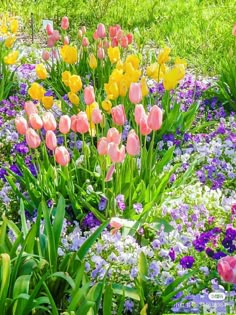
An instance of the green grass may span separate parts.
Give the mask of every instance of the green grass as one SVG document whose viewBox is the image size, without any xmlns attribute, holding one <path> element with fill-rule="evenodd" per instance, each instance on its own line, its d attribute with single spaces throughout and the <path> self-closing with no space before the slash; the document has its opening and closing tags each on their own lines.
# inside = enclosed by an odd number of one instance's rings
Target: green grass
<svg viewBox="0 0 236 315">
<path fill-rule="evenodd" d="M 28 26 L 29 25 L 31 11 L 34 15 L 37 29 L 41 28 L 41 22 L 42 18 L 53 18 L 56 23 L 59 23 L 61 16 L 68 15 L 72 24 L 74 24 L 76 31 L 79 25 L 86 25 L 90 28 L 94 28 L 98 22 L 102 22 L 107 25 L 117 23 L 121 24 L 124 29 L 132 31 L 137 27 L 145 42 L 152 41 L 155 46 L 160 47 L 166 44 L 172 48 L 173 54 L 186 58 L 188 62 L 198 73 L 212 75 L 219 73 L 222 59 L 232 50 L 236 38 L 231 35 L 233 25 L 236 21 L 236 0 L 99 0 L 89 0 L 85 1 L 79 0 L 54 0 L 50 1 L 42 0 L 20 0 L 16 1 L 10 0 L 12 12 L 21 15 Z M 9 1 L 6 1 L 9 9 Z"/>
</svg>

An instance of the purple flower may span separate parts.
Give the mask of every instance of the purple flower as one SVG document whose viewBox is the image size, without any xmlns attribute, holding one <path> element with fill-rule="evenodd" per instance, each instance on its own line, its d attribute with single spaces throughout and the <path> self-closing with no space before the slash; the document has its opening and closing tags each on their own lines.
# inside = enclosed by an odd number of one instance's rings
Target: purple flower
<svg viewBox="0 0 236 315">
<path fill-rule="evenodd" d="M 169 252 L 169 255 L 172 261 L 175 261 L 175 252 L 173 248 L 171 248 Z"/>
<path fill-rule="evenodd" d="M 142 212 L 143 208 L 142 204 L 140 203 L 135 203 L 137 204 L 133 204 L 133 207 L 137 214 L 140 214 Z"/>
<path fill-rule="evenodd" d="M 87 214 L 84 219 L 82 223 L 82 226 L 86 229 L 90 229 L 92 228 L 100 225 L 100 221 L 94 216 L 92 212 L 91 212 Z"/>
<path fill-rule="evenodd" d="M 188 269 L 192 267 L 194 262 L 195 262 L 195 261 L 194 257 L 190 256 L 186 256 L 182 258 L 181 257 L 180 264 L 183 268 Z"/>
<path fill-rule="evenodd" d="M 126 300 L 124 304 L 124 308 L 125 312 L 129 312 L 132 313 L 134 306 L 134 302 L 131 300 Z"/>
<path fill-rule="evenodd" d="M 105 196 L 101 196 L 98 207 L 99 210 L 102 211 L 106 209 L 108 200 Z"/>
</svg>

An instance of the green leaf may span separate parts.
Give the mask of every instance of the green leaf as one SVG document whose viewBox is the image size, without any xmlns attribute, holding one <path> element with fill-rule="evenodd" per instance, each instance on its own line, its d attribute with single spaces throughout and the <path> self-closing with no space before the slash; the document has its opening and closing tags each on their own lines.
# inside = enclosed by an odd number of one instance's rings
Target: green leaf
<svg viewBox="0 0 236 315">
<path fill-rule="evenodd" d="M 103 302 L 103 314 L 110 315 L 112 315 L 112 301 L 113 293 L 112 286 L 111 284 L 107 284 L 105 290 Z"/>
<path fill-rule="evenodd" d="M 57 252 L 59 244 L 61 233 L 62 230 L 65 213 L 65 201 L 63 197 L 64 196 L 60 196 L 56 209 L 56 212 L 53 225 L 53 231 L 55 242 L 55 249 Z"/>
<path fill-rule="evenodd" d="M 29 289 L 30 285 L 31 275 L 22 275 L 18 277 L 14 285 L 13 293 L 13 297 L 14 299 L 18 297 L 21 293 L 27 294 L 29 293 Z M 14 303 L 13 310 L 14 314 L 23 314 L 24 309 L 28 302 L 23 299 L 20 299 L 20 298 Z"/>
<path fill-rule="evenodd" d="M 4 253 L 2 254 L 0 254 L 0 260 L 1 274 L 0 297 L 0 309 L 2 314 L 4 314 L 5 310 L 5 303 L 7 296 L 10 282 L 11 270 L 11 264 L 10 257 L 8 254 Z"/>
<path fill-rule="evenodd" d="M 140 301 L 140 298 L 138 292 L 136 288 L 128 287 L 120 284 L 114 283 L 113 282 L 112 287 L 114 294 L 123 295 L 124 293 L 125 297 L 130 298 L 135 300 Z"/>
</svg>

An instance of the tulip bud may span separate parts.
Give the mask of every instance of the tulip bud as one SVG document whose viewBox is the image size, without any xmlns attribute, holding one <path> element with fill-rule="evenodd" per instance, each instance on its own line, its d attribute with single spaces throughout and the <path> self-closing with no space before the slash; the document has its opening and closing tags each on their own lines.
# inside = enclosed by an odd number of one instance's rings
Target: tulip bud
<svg viewBox="0 0 236 315">
<path fill-rule="evenodd" d="M 89 41 L 87 37 L 83 37 L 82 42 L 82 46 L 84 47 L 88 47 L 89 45 Z"/>
<path fill-rule="evenodd" d="M 139 83 L 131 83 L 129 93 L 129 98 L 132 103 L 137 104 L 141 102 L 142 98 L 142 93 L 141 84 Z"/>
<path fill-rule="evenodd" d="M 61 27 L 63 30 L 67 30 L 69 27 L 69 21 L 68 17 L 63 17 L 61 21 Z"/>
<path fill-rule="evenodd" d="M 49 60 L 50 56 L 50 53 L 48 51 L 44 50 L 42 53 L 42 59 L 45 61 Z"/>
<path fill-rule="evenodd" d="M 39 136 L 35 131 L 34 129 L 30 128 L 28 128 L 26 132 L 26 139 L 27 145 L 31 148 L 35 149 L 35 148 L 39 147 L 39 146 L 41 143 L 40 137 Z"/>
<path fill-rule="evenodd" d="M 151 109 L 149 114 L 148 117 L 147 121 L 149 128 L 151 128 L 153 130 L 159 130 L 161 128 L 163 117 L 163 113 L 161 109 L 156 105 L 154 105 Z"/>
<path fill-rule="evenodd" d="M 56 129 L 57 123 L 56 125 L 56 121 L 53 114 L 50 112 L 45 112 L 43 115 L 42 119 L 43 121 L 43 126 L 46 131 L 51 130 L 52 130 L 52 131 Z"/>
<path fill-rule="evenodd" d="M 38 130 L 42 128 L 43 126 L 43 122 L 41 118 L 37 113 L 34 113 L 30 115 L 29 118 L 30 125 L 36 130 Z"/>
<path fill-rule="evenodd" d="M 95 102 L 95 95 L 93 86 L 88 86 L 84 88 L 84 100 L 87 106 L 88 105 L 89 105 Z"/>
<path fill-rule="evenodd" d="M 28 128 L 28 124 L 25 118 L 21 116 L 22 117 L 16 117 L 15 121 L 15 125 L 18 133 L 22 135 L 26 135 L 25 134 Z"/>
<path fill-rule="evenodd" d="M 62 166 L 67 166 L 70 161 L 70 155 L 66 148 L 64 146 L 60 146 L 55 149 L 55 158 L 56 162 Z"/>
<path fill-rule="evenodd" d="M 127 139 L 126 150 L 129 155 L 134 156 L 139 154 L 140 150 L 140 142 L 138 137 L 134 130 L 131 130 L 128 135 Z"/>
<path fill-rule="evenodd" d="M 53 28 L 51 24 L 47 24 L 46 27 L 47 36 L 48 35 L 52 35 L 53 33 Z"/>
<path fill-rule="evenodd" d="M 71 120 L 69 116 L 68 115 L 64 115 L 60 117 L 59 125 L 59 129 L 61 133 L 66 134 L 70 131 L 71 125 Z"/>
<path fill-rule="evenodd" d="M 55 134 L 52 130 L 48 130 L 46 133 L 46 140 L 45 140 L 47 148 L 53 151 L 56 149 L 57 145 L 57 139 Z"/>
<path fill-rule="evenodd" d="M 107 154 L 108 144 L 107 139 L 104 137 L 103 137 L 99 139 L 97 145 L 97 150 L 100 156 L 101 155 L 105 155 Z"/>
<path fill-rule="evenodd" d="M 98 49 L 97 56 L 99 60 L 100 58 L 100 60 L 105 58 L 105 53 L 103 48 L 99 47 Z"/>
<path fill-rule="evenodd" d="M 97 34 L 99 38 L 105 38 L 106 36 L 106 30 L 104 24 L 100 23 L 99 25 L 98 23 L 97 30 Z"/>
<path fill-rule="evenodd" d="M 124 123 L 125 123 L 127 119 L 126 118 L 125 109 L 124 111 L 124 106 L 120 104 L 121 105 L 118 105 L 112 108 L 111 113 L 112 111 L 112 118 L 114 123 L 118 125 L 124 125 Z"/>
<path fill-rule="evenodd" d="M 94 109 L 92 113 L 92 121 L 94 124 L 98 124 L 102 122 L 103 118 L 101 110 L 97 107 L 95 108 Z"/>
</svg>

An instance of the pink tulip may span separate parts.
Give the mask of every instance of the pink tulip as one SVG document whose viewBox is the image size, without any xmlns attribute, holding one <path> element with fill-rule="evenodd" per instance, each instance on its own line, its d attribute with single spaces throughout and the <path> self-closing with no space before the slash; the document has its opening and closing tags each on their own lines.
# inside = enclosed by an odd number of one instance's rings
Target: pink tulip
<svg viewBox="0 0 236 315">
<path fill-rule="evenodd" d="M 135 109 L 135 114 L 134 112 L 135 119 L 135 123 L 136 121 L 137 125 L 140 125 L 141 118 L 146 115 L 145 112 L 144 108 L 142 104 L 136 104 Z"/>
<path fill-rule="evenodd" d="M 131 130 L 128 135 L 127 139 L 126 150 L 129 155 L 134 156 L 139 154 L 140 150 L 140 143 L 139 138 L 135 132 L 134 130 Z"/>
<path fill-rule="evenodd" d="M 57 126 L 56 121 L 53 114 L 50 112 L 44 112 L 42 119 L 43 121 L 43 126 L 46 131 L 51 130 L 55 130 Z"/>
<path fill-rule="evenodd" d="M 63 30 L 67 30 L 69 27 L 69 21 L 68 17 L 63 17 L 61 21 L 61 27 Z"/>
<path fill-rule="evenodd" d="M 38 110 L 36 105 L 31 101 L 27 101 L 26 103 L 25 101 L 24 108 L 24 109 L 27 115 L 30 116 L 31 114 L 38 113 Z"/>
<path fill-rule="evenodd" d="M 123 144 L 120 149 L 116 143 L 112 142 L 113 143 L 109 143 L 108 148 L 108 155 L 109 155 L 112 162 L 115 163 L 120 163 L 124 161 L 125 155 L 125 148 Z"/>
<path fill-rule="evenodd" d="M 128 44 L 130 45 L 132 43 L 133 39 L 133 35 L 130 33 L 126 35 L 128 39 Z"/>
<path fill-rule="evenodd" d="M 150 128 L 149 127 L 147 121 L 147 115 L 145 115 L 141 118 L 140 123 L 140 133 L 143 135 L 147 135 L 151 133 L 152 129 Z"/>
<path fill-rule="evenodd" d="M 99 60 L 100 58 L 100 60 L 105 58 L 105 53 L 103 48 L 99 47 L 98 49 L 97 56 Z"/>
<path fill-rule="evenodd" d="M 106 36 L 106 30 L 104 24 L 100 23 L 99 23 L 97 27 L 97 32 L 98 38 L 105 38 Z"/>
<path fill-rule="evenodd" d="M 123 31 L 120 29 L 118 29 L 116 34 L 116 38 L 119 40 L 121 40 L 121 39 L 123 36 Z"/>
<path fill-rule="evenodd" d="M 48 130 L 46 133 L 46 144 L 47 148 L 53 151 L 56 149 L 57 145 L 57 139 L 55 134 L 52 130 Z"/>
<path fill-rule="evenodd" d="M 101 110 L 97 107 L 93 110 L 92 115 L 92 121 L 94 124 L 98 124 L 102 122 L 103 118 Z"/>
<path fill-rule="evenodd" d="M 53 33 L 53 28 L 51 24 L 47 24 L 46 27 L 47 36 L 48 35 L 52 35 Z"/>
<path fill-rule="evenodd" d="M 77 132 L 77 126 L 76 128 L 77 124 L 77 115 L 73 115 L 71 118 L 71 130 L 75 132 Z"/>
<path fill-rule="evenodd" d="M 142 94 L 141 83 L 131 83 L 129 91 L 129 98 L 132 103 L 137 104 L 141 102 L 142 98 Z"/>
<path fill-rule="evenodd" d="M 64 43 L 63 41 L 64 45 L 69 45 L 69 37 L 67 36 L 64 37 Z"/>
<path fill-rule="evenodd" d="M 81 111 L 77 116 L 76 125 L 76 131 L 82 134 L 83 134 L 89 131 L 89 124 L 88 119 L 86 113 Z"/>
<path fill-rule="evenodd" d="M 60 40 L 61 37 L 59 31 L 58 30 L 54 30 L 52 36 L 56 42 L 57 41 Z"/>
<path fill-rule="evenodd" d="M 232 30 L 232 35 L 235 36 L 236 36 L 236 23 L 235 23 Z"/>
<path fill-rule="evenodd" d="M 98 40 L 99 39 L 97 31 L 96 30 L 93 34 L 93 38 L 94 40 Z"/>
<path fill-rule="evenodd" d="M 50 56 L 50 53 L 46 50 L 45 49 L 42 53 L 42 59 L 45 61 L 49 60 Z"/>
<path fill-rule="evenodd" d="M 84 47 L 88 47 L 89 45 L 89 41 L 87 37 L 83 37 L 82 42 L 82 46 Z"/>
<path fill-rule="evenodd" d="M 120 104 L 121 105 L 118 105 L 112 108 L 112 110 L 111 110 L 113 122 L 118 125 L 124 125 L 124 123 L 125 123 L 127 119 L 126 118 L 125 109 L 124 111 L 124 106 Z"/>
<path fill-rule="evenodd" d="M 119 218 L 112 218 L 110 222 L 110 226 L 115 229 L 118 230 L 123 227 L 122 223 L 121 223 Z"/>
<path fill-rule="evenodd" d="M 38 114 L 34 113 L 30 115 L 29 118 L 30 125 L 31 125 L 33 129 L 38 130 L 40 130 L 43 126 L 43 122 L 41 118 Z"/>
<path fill-rule="evenodd" d="M 21 116 L 20 117 L 16 117 L 15 122 L 16 129 L 19 134 L 24 135 L 25 135 L 26 132 L 28 128 L 28 124 L 25 118 Z"/>
<path fill-rule="evenodd" d="M 159 130 L 161 128 L 163 117 L 163 113 L 161 109 L 156 105 L 154 105 L 151 109 L 149 114 L 148 116 L 148 120 L 147 120 L 149 128 L 151 128 L 153 130 Z"/>
<path fill-rule="evenodd" d="M 105 48 L 109 48 L 110 46 L 110 45 L 109 41 L 105 40 L 103 42 L 103 47 Z"/>
<path fill-rule="evenodd" d="M 53 36 L 52 35 L 48 37 L 47 42 L 47 46 L 50 48 L 54 47 L 55 43 L 55 40 Z"/>
<path fill-rule="evenodd" d="M 119 43 L 117 38 L 112 38 L 111 45 L 113 47 L 117 47 Z"/>
<path fill-rule="evenodd" d="M 103 138 L 100 138 L 97 144 L 97 150 L 100 156 L 101 155 L 105 155 L 107 154 L 108 146 L 108 142 L 106 138 L 105 137 L 101 137 Z"/>
<path fill-rule="evenodd" d="M 66 148 L 64 146 L 60 146 L 55 149 L 55 158 L 56 162 L 62 166 L 67 166 L 70 161 L 70 155 Z"/>
<path fill-rule="evenodd" d="M 121 36 L 120 43 L 121 47 L 123 48 L 127 48 L 128 46 L 128 37 L 127 36 L 123 36 L 122 38 Z"/>
<path fill-rule="evenodd" d="M 234 256 L 228 256 L 221 258 L 218 262 L 217 269 L 220 276 L 222 280 L 228 283 L 236 284 L 236 257 Z"/>
<path fill-rule="evenodd" d="M 114 172 L 115 170 L 115 164 L 112 164 L 109 169 L 107 173 L 105 178 L 105 182 L 107 182 L 111 180 Z"/>
<path fill-rule="evenodd" d="M 71 120 L 69 116 L 68 115 L 64 115 L 60 117 L 59 125 L 59 129 L 62 134 L 66 134 L 70 131 L 71 125 Z"/>
<path fill-rule="evenodd" d="M 120 144 L 121 140 L 121 135 L 117 129 L 113 127 L 114 128 L 110 128 L 107 133 L 107 139 L 108 143 L 113 142 L 117 144 L 118 145 Z"/>
<path fill-rule="evenodd" d="M 41 141 L 39 136 L 34 129 L 30 128 L 28 128 L 26 132 L 26 140 L 27 144 L 29 147 L 34 149 L 40 146 Z"/>
<path fill-rule="evenodd" d="M 95 102 L 95 95 L 93 86 L 88 86 L 84 88 L 84 100 L 86 104 L 86 105 L 90 105 Z"/>
<path fill-rule="evenodd" d="M 116 26 L 110 26 L 109 29 L 109 36 L 110 38 L 114 38 L 116 35 L 117 30 Z"/>
<path fill-rule="evenodd" d="M 83 26 L 81 28 L 83 34 L 87 33 L 86 32 L 86 28 L 87 27 Z"/>
</svg>

